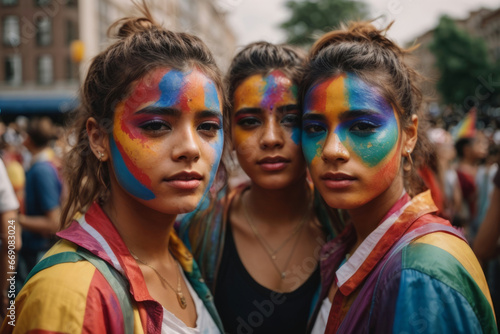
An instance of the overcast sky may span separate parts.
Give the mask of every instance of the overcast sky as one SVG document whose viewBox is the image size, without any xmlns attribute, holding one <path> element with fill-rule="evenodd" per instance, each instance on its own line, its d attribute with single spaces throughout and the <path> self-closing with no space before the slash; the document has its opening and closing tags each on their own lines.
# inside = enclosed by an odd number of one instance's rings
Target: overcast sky
<svg viewBox="0 0 500 334">
<path fill-rule="evenodd" d="M 446 14 L 458 18 L 464 18 L 468 16 L 468 12 L 482 7 L 495 8 L 500 8 L 500 0 L 364 0 L 371 7 L 370 16 L 375 17 L 385 14 L 386 19 L 381 21 L 381 23 L 395 20 L 395 23 L 389 32 L 390 36 L 401 44 L 412 41 L 417 36 L 436 26 L 441 15 Z M 244 45 L 252 41 L 265 40 L 275 43 L 285 42 L 285 35 L 278 27 L 289 15 L 284 5 L 287 0 L 220 0 L 227 10 L 230 24 L 233 28 L 237 37 L 238 45 Z"/>
</svg>

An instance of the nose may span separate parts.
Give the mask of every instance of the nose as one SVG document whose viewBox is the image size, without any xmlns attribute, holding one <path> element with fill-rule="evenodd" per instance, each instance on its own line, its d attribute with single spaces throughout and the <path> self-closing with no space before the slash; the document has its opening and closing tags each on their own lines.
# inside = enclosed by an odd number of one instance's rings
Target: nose
<svg viewBox="0 0 500 334">
<path fill-rule="evenodd" d="M 278 148 L 283 146 L 283 134 L 281 126 L 273 120 L 268 122 L 267 126 L 264 127 L 262 137 L 261 135 L 260 145 L 262 149 Z"/>
<path fill-rule="evenodd" d="M 183 161 L 188 162 L 196 162 L 200 157 L 200 148 L 199 144 L 197 140 L 197 134 L 195 129 L 186 129 L 183 131 L 179 131 L 176 136 L 169 139 L 177 141 L 173 146 L 172 155 L 172 159 L 179 162 Z"/>
<path fill-rule="evenodd" d="M 333 132 L 327 137 L 324 145 L 321 157 L 323 161 L 328 162 L 341 161 L 345 162 L 349 160 L 350 156 L 349 152 L 343 144 L 339 137 L 337 133 Z"/>
</svg>

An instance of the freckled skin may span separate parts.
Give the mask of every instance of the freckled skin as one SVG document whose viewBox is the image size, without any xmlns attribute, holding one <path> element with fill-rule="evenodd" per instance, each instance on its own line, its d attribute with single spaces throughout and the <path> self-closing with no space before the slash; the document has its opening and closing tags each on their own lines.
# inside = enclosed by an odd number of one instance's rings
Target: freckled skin
<svg viewBox="0 0 500 334">
<path fill-rule="evenodd" d="M 401 155 L 401 134 L 398 116 L 392 107 L 380 94 L 375 87 L 369 85 L 353 74 L 347 73 L 319 82 L 306 93 L 302 134 L 302 142 L 304 153 L 315 185 L 330 207 L 348 209 L 357 208 L 375 199 L 391 185 L 400 171 Z M 355 182 L 347 188 L 335 189 L 326 187 L 321 177 L 327 172 L 344 173 L 356 178 Z M 307 114 L 321 115 L 322 119 L 306 118 Z"/>
<path fill-rule="evenodd" d="M 180 72 L 172 69 L 162 68 L 153 71 L 137 82 L 130 96 L 116 106 L 113 124 L 113 131 L 110 142 L 113 172 L 123 190 L 148 206 L 166 213 L 178 213 L 180 208 L 183 212 L 193 210 L 203 195 L 207 192 L 218 166 L 223 147 L 222 116 L 219 96 L 213 82 L 196 68 L 187 72 Z M 165 185 L 165 179 L 182 171 L 195 171 L 203 175 L 203 181 L 199 188 L 194 191 L 181 191 Z M 180 110 L 180 117 L 163 114 L 142 113 L 138 112 L 149 106 Z M 176 158 L 177 153 L 184 154 L 183 149 L 187 152 L 198 152 L 199 157 L 194 160 Z M 201 112 L 208 110 L 215 111 L 217 116 L 199 116 Z M 220 125 L 220 129 L 205 130 L 207 123 Z M 154 131 L 147 126 L 159 127 L 160 131 Z"/>
<path fill-rule="evenodd" d="M 243 169 L 252 180 L 265 188 L 279 189 L 305 176 L 305 163 L 302 153 L 300 142 L 301 131 L 298 120 L 300 115 L 297 106 L 297 87 L 278 69 L 266 76 L 256 75 L 247 78 L 236 88 L 233 99 L 232 133 L 233 137 L 233 144 L 240 164 Z M 274 156 L 279 155 L 291 160 L 289 166 L 284 170 L 277 172 L 266 172 L 259 168 L 256 161 L 266 156 Z M 255 112 L 239 113 L 240 110 L 251 109 Z M 284 111 L 284 106 L 293 106 Z M 247 125 L 252 122 L 252 126 Z"/>
</svg>

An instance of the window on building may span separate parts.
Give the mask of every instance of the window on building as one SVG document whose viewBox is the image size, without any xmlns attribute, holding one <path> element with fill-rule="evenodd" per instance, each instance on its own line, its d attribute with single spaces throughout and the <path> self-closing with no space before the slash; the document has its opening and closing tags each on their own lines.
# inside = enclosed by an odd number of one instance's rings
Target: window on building
<svg viewBox="0 0 500 334">
<path fill-rule="evenodd" d="M 72 41 L 77 40 L 78 38 L 78 29 L 76 22 L 72 21 L 73 20 L 68 20 L 66 23 L 66 28 L 67 38 L 66 43 L 67 41 L 67 45 L 70 45 Z"/>
<path fill-rule="evenodd" d="M 20 85 L 22 82 L 22 65 L 21 56 L 18 54 L 14 55 L 10 55 L 5 57 L 5 83 L 9 85 Z"/>
<path fill-rule="evenodd" d="M 35 4 L 38 6 L 45 6 L 50 4 L 51 0 L 35 0 Z"/>
<path fill-rule="evenodd" d="M 20 33 L 19 18 L 16 16 L 10 15 L 4 17 L 3 24 L 3 44 L 10 46 L 18 46 L 20 43 Z"/>
<path fill-rule="evenodd" d="M 13 6 L 18 4 L 18 0 L 1 0 L 1 4 L 7 6 Z"/>
<path fill-rule="evenodd" d="M 51 44 L 52 40 L 52 24 L 50 18 L 46 16 L 40 18 L 37 22 L 37 31 L 36 35 L 37 43 L 40 46 L 46 46 Z"/>
<path fill-rule="evenodd" d="M 38 58 L 38 82 L 43 85 L 51 84 L 53 81 L 53 60 L 51 56 L 49 55 L 43 55 Z"/>
</svg>

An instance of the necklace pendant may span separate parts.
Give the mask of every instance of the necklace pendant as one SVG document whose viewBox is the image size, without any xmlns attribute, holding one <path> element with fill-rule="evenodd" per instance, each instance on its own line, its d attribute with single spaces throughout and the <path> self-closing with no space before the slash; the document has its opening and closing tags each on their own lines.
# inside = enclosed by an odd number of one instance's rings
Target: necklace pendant
<svg viewBox="0 0 500 334">
<path fill-rule="evenodd" d="M 283 281 L 286 277 L 286 272 L 282 272 L 281 274 L 281 278 Z"/>
<path fill-rule="evenodd" d="M 181 291 L 179 291 L 177 292 L 177 296 L 178 302 L 179 304 L 182 309 L 186 309 L 187 305 L 186 299 Z"/>
</svg>

